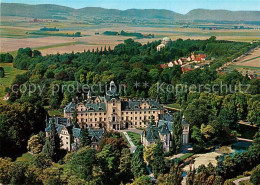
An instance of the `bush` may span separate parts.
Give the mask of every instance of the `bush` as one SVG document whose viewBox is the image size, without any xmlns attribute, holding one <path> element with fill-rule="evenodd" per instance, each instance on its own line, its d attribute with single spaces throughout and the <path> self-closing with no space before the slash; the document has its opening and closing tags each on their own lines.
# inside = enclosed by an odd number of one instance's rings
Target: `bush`
<svg viewBox="0 0 260 185">
<path fill-rule="evenodd" d="M 0 67 L 0 78 L 3 78 L 5 76 L 5 72 L 3 67 Z"/>
<path fill-rule="evenodd" d="M 251 174 L 250 182 L 251 182 L 255 185 L 259 185 L 260 183 L 260 165 L 258 165 L 253 171 L 252 176 Z"/>
</svg>

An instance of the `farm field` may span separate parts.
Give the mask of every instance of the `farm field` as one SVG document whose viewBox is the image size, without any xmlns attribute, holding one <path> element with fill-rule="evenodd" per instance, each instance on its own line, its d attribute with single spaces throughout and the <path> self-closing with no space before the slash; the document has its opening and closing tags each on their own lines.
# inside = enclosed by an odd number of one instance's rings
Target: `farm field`
<svg viewBox="0 0 260 185">
<path fill-rule="evenodd" d="M 244 57 L 240 60 L 235 63 L 235 65 L 240 66 L 258 67 L 260 68 L 260 48 L 257 49 L 253 52 Z"/>
<path fill-rule="evenodd" d="M 17 68 L 13 68 L 13 64 L 9 63 L 0 63 L 0 66 L 4 68 L 5 72 L 5 76 L 4 78 L 0 78 L 0 102 L 2 102 L 2 100 L 5 95 L 5 88 L 10 87 L 11 84 L 17 74 L 21 74 L 25 72 L 26 71 L 15 69 Z"/>
<path fill-rule="evenodd" d="M 0 53 L 9 52 L 13 55 L 20 48 L 30 47 L 41 51 L 43 55 L 60 53 L 81 52 L 85 50 L 90 50 L 107 46 L 113 47 L 121 43 L 128 38 L 132 38 L 143 44 L 155 40 L 159 40 L 166 36 L 171 38 L 172 40 L 176 40 L 180 38 L 184 39 L 198 39 L 203 40 L 208 38 L 213 35 L 217 37 L 217 39 L 222 40 L 238 41 L 249 42 L 255 40 L 260 40 L 260 30 L 202 30 L 198 28 L 181 28 L 181 25 L 153 24 L 136 25 L 132 24 L 103 23 L 97 24 L 93 24 L 81 23 L 79 24 L 69 20 L 56 22 L 29 22 L 33 19 L 20 17 L 1 17 L 0 34 Z M 137 39 L 133 37 L 119 36 L 109 36 L 101 34 L 106 31 L 115 31 L 119 32 L 122 30 L 129 32 L 136 32 L 144 34 L 154 34 L 155 38 L 150 39 L 146 38 L 142 39 Z M 60 31 L 46 32 L 40 33 L 39 29 L 45 27 L 57 27 Z M 62 35 L 75 33 L 76 32 L 81 32 L 82 37 L 67 37 Z"/>
</svg>

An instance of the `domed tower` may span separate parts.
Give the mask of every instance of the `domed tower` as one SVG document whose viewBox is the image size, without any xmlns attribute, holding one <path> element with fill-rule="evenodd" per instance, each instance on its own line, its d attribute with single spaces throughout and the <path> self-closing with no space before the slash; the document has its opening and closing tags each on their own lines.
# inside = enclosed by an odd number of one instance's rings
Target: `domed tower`
<svg viewBox="0 0 260 185">
<path fill-rule="evenodd" d="M 170 43 L 171 43 L 172 40 L 168 37 L 164 37 L 162 41 L 162 44 L 166 45 Z"/>
</svg>

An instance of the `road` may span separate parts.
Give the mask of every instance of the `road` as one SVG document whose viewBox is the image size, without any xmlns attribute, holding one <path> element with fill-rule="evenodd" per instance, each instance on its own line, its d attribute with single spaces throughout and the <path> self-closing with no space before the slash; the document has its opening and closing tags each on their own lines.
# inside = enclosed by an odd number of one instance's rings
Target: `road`
<svg viewBox="0 0 260 185">
<path fill-rule="evenodd" d="M 239 185 L 239 183 L 243 181 L 251 179 L 250 178 L 250 176 L 246 177 L 244 177 L 236 180 L 232 182 L 235 183 L 233 184 Z"/>
</svg>

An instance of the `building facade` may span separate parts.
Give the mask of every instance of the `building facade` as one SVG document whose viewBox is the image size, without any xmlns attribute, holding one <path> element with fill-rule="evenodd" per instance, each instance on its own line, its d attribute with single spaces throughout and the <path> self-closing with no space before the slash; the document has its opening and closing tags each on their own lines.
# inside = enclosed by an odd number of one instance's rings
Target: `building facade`
<svg viewBox="0 0 260 185">
<path fill-rule="evenodd" d="M 49 137 L 50 134 L 51 124 L 55 124 L 55 127 L 60 139 L 61 145 L 61 149 L 63 149 L 69 151 L 76 150 L 79 148 L 80 144 L 81 132 L 81 128 L 77 125 L 72 125 L 71 120 L 67 118 L 57 117 L 53 118 L 50 118 L 46 120 L 46 127 L 45 129 L 46 137 Z M 98 144 L 106 130 L 102 129 L 96 129 L 88 128 L 89 136 L 91 143 L 91 147 L 97 149 Z"/>
<path fill-rule="evenodd" d="M 105 128 L 108 130 L 118 130 L 132 128 L 146 128 L 151 117 L 154 116 L 155 122 L 159 122 L 159 115 L 164 114 L 164 110 L 162 106 L 156 101 L 149 99 L 136 100 L 130 99 L 124 99 L 119 97 L 115 83 L 112 81 L 110 84 L 109 90 L 107 91 L 105 96 L 92 97 L 89 92 L 87 99 L 80 102 L 70 102 L 64 109 L 64 117 L 67 118 L 73 119 L 73 116 L 76 114 L 78 122 L 82 127 L 101 128 Z"/>
<path fill-rule="evenodd" d="M 148 146 L 152 144 L 156 144 L 159 141 L 163 143 L 163 148 L 165 152 L 169 152 L 171 147 L 172 147 L 172 143 L 173 139 L 172 134 L 173 116 L 168 114 L 164 114 L 166 115 L 162 115 L 159 121 L 157 126 L 149 124 L 149 125 L 146 130 L 142 132 L 141 137 L 141 141 L 144 146 Z M 181 122 L 183 131 L 182 132 L 182 144 L 183 146 L 188 144 L 189 142 L 189 125 L 185 120 L 184 116 L 183 115 Z"/>
</svg>

